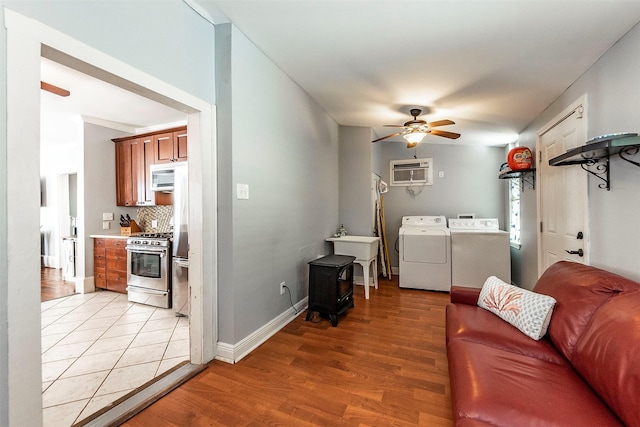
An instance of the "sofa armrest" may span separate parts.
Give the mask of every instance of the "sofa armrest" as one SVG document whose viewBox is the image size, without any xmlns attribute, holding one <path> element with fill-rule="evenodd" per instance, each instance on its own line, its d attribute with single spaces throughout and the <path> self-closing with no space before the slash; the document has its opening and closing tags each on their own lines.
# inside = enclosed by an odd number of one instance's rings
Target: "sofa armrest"
<svg viewBox="0 0 640 427">
<path fill-rule="evenodd" d="M 477 303 L 481 289 L 477 288 L 458 286 L 451 286 L 450 297 L 451 303 L 458 303 L 470 305 L 477 305 Z"/>
</svg>

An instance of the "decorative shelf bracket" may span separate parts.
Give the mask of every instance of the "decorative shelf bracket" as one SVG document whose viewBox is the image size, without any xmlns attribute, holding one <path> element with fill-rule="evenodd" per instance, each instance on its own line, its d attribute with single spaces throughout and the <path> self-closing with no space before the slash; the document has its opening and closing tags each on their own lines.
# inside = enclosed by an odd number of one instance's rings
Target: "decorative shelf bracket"
<svg viewBox="0 0 640 427">
<path fill-rule="evenodd" d="M 621 159 L 638 167 L 640 167 L 640 162 L 637 162 L 626 157 L 628 155 L 633 155 L 637 154 L 640 150 L 640 147 L 636 146 L 630 146 L 622 149 L 618 154 Z"/>
<path fill-rule="evenodd" d="M 581 168 L 593 176 L 604 182 L 598 184 L 598 188 L 605 189 L 610 192 L 610 186 L 609 182 L 610 178 L 609 157 L 603 159 L 605 163 L 600 163 L 598 159 L 592 159 L 584 163 L 580 164 Z"/>
<path fill-rule="evenodd" d="M 518 179 L 519 181 L 521 191 L 524 191 L 526 183 L 529 189 L 535 190 L 535 168 L 531 168 L 533 169 L 529 169 L 518 171 L 511 171 L 505 172 L 499 175 L 499 179 Z"/>
<path fill-rule="evenodd" d="M 563 154 L 549 160 L 549 166 L 556 166 L 580 165 L 583 170 L 602 181 L 597 187 L 610 191 L 610 157 L 617 155 L 623 160 L 640 168 L 640 162 L 632 160 L 628 157 L 640 153 L 640 137 L 635 133 L 620 133 L 606 135 L 594 138 L 586 142 L 585 145 L 572 149 Z"/>
<path fill-rule="evenodd" d="M 527 174 L 526 173 L 521 175 L 520 180 L 520 187 L 521 191 L 524 191 L 525 186 L 525 182 L 530 190 L 535 190 L 535 172 L 532 172 Z"/>
</svg>

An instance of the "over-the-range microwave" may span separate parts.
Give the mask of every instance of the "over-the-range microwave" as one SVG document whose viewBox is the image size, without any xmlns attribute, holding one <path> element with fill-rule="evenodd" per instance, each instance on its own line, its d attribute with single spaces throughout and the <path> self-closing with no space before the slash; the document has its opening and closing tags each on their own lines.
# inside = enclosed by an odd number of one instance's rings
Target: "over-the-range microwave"
<svg viewBox="0 0 640 427">
<path fill-rule="evenodd" d="M 153 191 L 168 192 L 172 192 L 174 189 L 174 172 L 176 167 L 187 164 L 187 162 L 174 162 L 176 163 L 156 164 L 150 166 L 151 182 L 151 188 Z"/>
</svg>

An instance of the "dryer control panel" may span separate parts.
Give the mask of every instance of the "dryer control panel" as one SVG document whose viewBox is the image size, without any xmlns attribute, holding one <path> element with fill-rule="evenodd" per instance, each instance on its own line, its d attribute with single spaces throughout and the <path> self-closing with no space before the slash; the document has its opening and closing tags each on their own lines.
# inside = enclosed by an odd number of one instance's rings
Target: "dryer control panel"
<svg viewBox="0 0 640 427">
<path fill-rule="evenodd" d="M 499 222 L 497 218 L 479 219 L 459 219 L 449 219 L 449 228 L 452 230 L 487 230 L 485 231 L 499 230 Z"/>
</svg>

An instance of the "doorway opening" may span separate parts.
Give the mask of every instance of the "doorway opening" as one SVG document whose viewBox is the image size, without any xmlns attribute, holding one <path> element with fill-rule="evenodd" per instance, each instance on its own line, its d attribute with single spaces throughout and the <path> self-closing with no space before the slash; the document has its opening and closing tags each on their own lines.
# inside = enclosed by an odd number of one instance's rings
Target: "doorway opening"
<svg viewBox="0 0 640 427">
<path fill-rule="evenodd" d="M 213 359 L 217 339 L 215 323 L 216 316 L 216 253 L 214 240 L 216 219 L 215 181 L 214 106 L 149 76 L 81 43 L 37 22 L 5 9 L 5 22 L 7 30 L 7 86 L 12 88 L 7 93 L 7 111 L 13 112 L 7 116 L 7 182 L 22 182 L 20 188 L 8 186 L 7 191 L 7 218 L 8 224 L 7 245 L 21 255 L 7 259 L 7 278 L 9 285 L 7 293 L 8 343 L 8 359 L 22 362 L 10 364 L 8 375 L 8 402 L 20 402 L 15 404 L 8 403 L 12 421 L 26 425 L 39 425 L 42 421 L 42 414 L 34 413 L 33 408 L 42 404 L 41 388 L 42 370 L 34 367 L 41 367 L 40 340 L 21 340 L 19 336 L 40 336 L 40 311 L 34 302 L 39 300 L 36 295 L 40 290 L 40 276 L 35 263 L 31 261 L 40 255 L 40 246 L 37 241 L 40 213 L 40 183 L 39 84 L 41 55 L 80 71 L 185 112 L 190 133 L 189 155 L 191 159 L 189 171 L 190 203 L 190 221 L 193 237 L 190 242 L 190 268 L 191 306 L 189 314 L 189 358 L 192 365 L 201 365 Z M 77 240 L 80 253 L 87 244 L 88 235 Z"/>
</svg>

